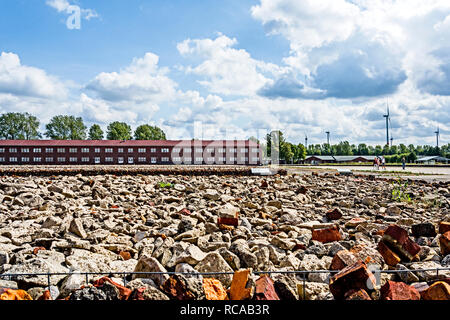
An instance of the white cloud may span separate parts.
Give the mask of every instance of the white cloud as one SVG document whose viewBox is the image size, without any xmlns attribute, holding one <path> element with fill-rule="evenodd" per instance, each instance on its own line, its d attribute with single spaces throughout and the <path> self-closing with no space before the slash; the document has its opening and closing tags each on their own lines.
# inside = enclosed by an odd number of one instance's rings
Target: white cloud
<svg viewBox="0 0 450 320">
<path fill-rule="evenodd" d="M 282 69 L 276 65 L 253 59 L 249 53 L 243 49 L 237 49 L 233 48 L 237 43 L 236 39 L 232 39 L 224 35 L 220 35 L 215 39 L 187 39 L 177 45 L 177 48 L 181 55 L 203 61 L 198 66 L 186 68 L 186 72 L 203 77 L 198 82 L 212 92 L 227 95 L 253 95 L 263 86 L 271 80 L 264 75 L 264 73 L 279 74 L 283 73 Z"/>
<path fill-rule="evenodd" d="M 64 98 L 66 94 L 66 90 L 63 84 L 55 77 L 49 75 L 43 70 L 33 67 L 22 65 L 18 54 L 2 52 L 0 56 L 0 93 L 7 93 L 18 96 L 22 96 L 48 98 Z"/>
<path fill-rule="evenodd" d="M 159 56 L 149 52 L 142 58 L 134 58 L 131 64 L 120 72 L 100 73 L 85 87 L 94 92 L 101 98 L 110 102 L 129 101 L 136 103 L 156 103 L 171 100 L 176 93 L 176 88 L 177 84 L 167 76 L 168 68 L 158 68 Z"/>
</svg>

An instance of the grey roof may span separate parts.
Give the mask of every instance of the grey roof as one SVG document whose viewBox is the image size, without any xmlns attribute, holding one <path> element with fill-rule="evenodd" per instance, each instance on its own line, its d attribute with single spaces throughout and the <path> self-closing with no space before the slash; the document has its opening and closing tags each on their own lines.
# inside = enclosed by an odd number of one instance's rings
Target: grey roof
<svg viewBox="0 0 450 320">
<path fill-rule="evenodd" d="M 340 161 L 346 162 L 344 161 L 350 161 L 354 160 L 358 158 L 363 158 L 369 160 L 373 160 L 376 156 L 359 155 L 347 156 L 324 156 L 312 155 L 306 157 L 306 160 L 313 157 L 317 158 L 321 160 L 328 160 L 341 162 Z"/>
<path fill-rule="evenodd" d="M 333 156 L 324 156 L 314 155 L 310 155 L 312 156 L 307 156 L 305 160 L 306 160 L 313 157 L 316 158 L 320 159 L 321 160 L 330 160 L 334 161 L 335 160 Z"/>
<path fill-rule="evenodd" d="M 425 156 L 427 157 L 423 157 L 417 160 L 418 162 L 434 160 L 439 161 L 450 161 L 450 159 L 444 157 L 438 156 Z"/>
</svg>

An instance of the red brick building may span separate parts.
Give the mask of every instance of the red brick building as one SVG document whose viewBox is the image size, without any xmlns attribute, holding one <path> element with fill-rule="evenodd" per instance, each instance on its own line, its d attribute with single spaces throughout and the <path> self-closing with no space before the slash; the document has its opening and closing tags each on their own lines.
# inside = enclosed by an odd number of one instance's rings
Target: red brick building
<svg viewBox="0 0 450 320">
<path fill-rule="evenodd" d="M 257 143 L 247 140 L 215 140 L 211 141 L 187 140 L 57 140 L 0 140 L 0 165 L 65 165 L 100 164 L 104 165 L 131 164 L 224 164 L 259 165 L 261 161 L 261 150 Z"/>
</svg>

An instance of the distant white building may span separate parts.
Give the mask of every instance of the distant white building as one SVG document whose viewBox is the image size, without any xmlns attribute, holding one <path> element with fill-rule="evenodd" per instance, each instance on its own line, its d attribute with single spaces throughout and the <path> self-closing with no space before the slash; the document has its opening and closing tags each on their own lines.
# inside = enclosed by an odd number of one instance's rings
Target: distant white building
<svg viewBox="0 0 450 320">
<path fill-rule="evenodd" d="M 444 157 L 438 156 L 427 156 L 425 157 L 419 158 L 417 161 L 417 163 L 426 164 L 430 164 L 443 163 L 448 164 L 448 163 L 450 160 L 450 159 Z"/>
</svg>

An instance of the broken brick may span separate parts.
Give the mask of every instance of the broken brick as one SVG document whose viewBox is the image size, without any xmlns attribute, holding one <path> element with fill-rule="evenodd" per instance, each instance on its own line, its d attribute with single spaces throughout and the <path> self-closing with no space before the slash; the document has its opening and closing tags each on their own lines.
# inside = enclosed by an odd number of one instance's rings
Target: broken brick
<svg viewBox="0 0 450 320">
<path fill-rule="evenodd" d="M 161 287 L 161 289 L 165 292 L 170 296 L 178 300 L 195 300 L 196 298 L 195 294 L 189 289 L 187 284 L 185 280 L 180 276 L 176 275 L 172 275 L 165 281 Z"/>
<path fill-rule="evenodd" d="M 126 261 L 130 259 L 131 259 L 131 254 L 128 252 L 126 251 L 122 251 L 118 254 Z"/>
<path fill-rule="evenodd" d="M 232 226 L 224 224 L 219 224 L 218 226 L 220 230 L 227 231 L 232 231 L 234 230 L 234 226 Z"/>
<path fill-rule="evenodd" d="M 450 300 L 450 285 L 447 283 L 443 281 L 439 281 L 434 283 L 422 294 L 424 300 Z"/>
<path fill-rule="evenodd" d="M 273 281 L 268 275 L 264 275 L 257 279 L 256 281 L 255 296 L 256 300 L 280 300 L 275 290 Z"/>
<path fill-rule="evenodd" d="M 414 287 L 410 286 L 405 283 L 401 282 L 387 281 L 380 289 L 380 295 L 381 300 L 420 300 L 420 295 L 418 291 Z"/>
<path fill-rule="evenodd" d="M 100 279 L 96 280 L 93 284 L 94 287 L 99 287 L 103 286 L 105 282 L 107 282 L 113 285 L 118 289 L 119 293 L 119 299 L 123 300 L 127 300 L 131 294 L 132 293 L 131 289 L 125 287 L 111 280 L 111 279 L 107 277 L 103 277 Z"/>
<path fill-rule="evenodd" d="M 435 237 L 436 235 L 436 231 L 435 227 L 432 223 L 426 222 L 428 223 L 423 223 L 415 224 L 411 226 L 412 235 L 417 238 L 420 237 Z"/>
<path fill-rule="evenodd" d="M 0 289 L 0 300 L 33 300 L 29 294 L 25 291 L 24 290 L 20 290 L 6 289 L 7 290 Z"/>
<path fill-rule="evenodd" d="M 410 261 L 412 261 L 421 249 L 419 245 L 410 239 L 406 230 L 396 225 L 390 225 L 385 231 L 383 236 L 382 241 L 389 245 L 391 249 L 402 257 Z"/>
<path fill-rule="evenodd" d="M 228 298 L 227 293 L 222 284 L 219 280 L 211 278 L 204 278 L 203 281 L 203 287 L 205 294 L 206 299 L 209 300 L 228 300 Z"/>
<path fill-rule="evenodd" d="M 190 209 L 189 211 L 187 208 L 185 208 L 181 209 L 178 213 L 178 214 L 185 215 L 191 215 Z"/>
<path fill-rule="evenodd" d="M 254 289 L 250 279 L 251 269 L 242 269 L 235 272 L 234 273 L 232 281 L 230 288 L 230 300 L 244 300 L 251 299 L 253 295 Z"/>
<path fill-rule="evenodd" d="M 340 300 L 344 298 L 345 294 L 346 293 L 351 290 L 358 290 L 363 289 L 367 292 L 374 291 L 376 284 L 376 280 L 374 276 L 371 272 L 367 267 L 365 263 L 361 262 L 358 262 L 350 266 L 346 267 L 332 277 L 331 278 L 329 284 L 330 291 L 333 295 L 336 300 Z"/>
<path fill-rule="evenodd" d="M 345 249 L 337 252 L 333 258 L 331 263 L 330 270 L 340 270 L 346 267 L 354 264 L 361 260 L 356 257 L 356 256 L 349 251 Z"/>
<path fill-rule="evenodd" d="M 219 217 L 217 223 L 220 225 L 226 225 L 233 226 L 237 227 L 239 223 L 239 220 L 237 218 L 223 217 Z"/>
<path fill-rule="evenodd" d="M 342 239 L 341 235 L 337 226 L 335 226 L 331 228 L 318 229 L 314 229 L 312 232 L 312 240 L 321 241 L 319 242 L 325 243 L 337 241 L 339 241 Z"/>
<path fill-rule="evenodd" d="M 36 300 L 52 300 L 51 294 L 49 290 L 45 290 L 44 293 Z"/>
<path fill-rule="evenodd" d="M 336 208 L 331 210 L 326 213 L 326 218 L 329 220 L 337 220 L 341 218 L 342 217 L 342 213 L 340 209 L 338 208 Z"/>
<path fill-rule="evenodd" d="M 441 222 L 439 225 L 439 233 L 442 234 L 446 233 L 446 232 L 450 231 L 450 222 Z"/>
<path fill-rule="evenodd" d="M 386 264 L 390 266 L 396 266 L 401 261 L 400 257 L 381 241 L 378 244 L 378 245 L 377 249 L 383 257 Z"/>
<path fill-rule="evenodd" d="M 42 247 L 37 247 L 33 249 L 33 254 L 35 254 L 36 255 L 39 251 L 43 250 L 46 250 L 46 248 Z"/>
<path fill-rule="evenodd" d="M 443 256 L 450 254 L 450 231 L 445 232 L 447 233 L 442 234 L 439 238 L 440 249 Z"/>
<path fill-rule="evenodd" d="M 344 295 L 344 299 L 347 300 L 372 300 L 368 293 L 363 289 L 358 289 L 360 290 L 351 290 Z"/>
</svg>

